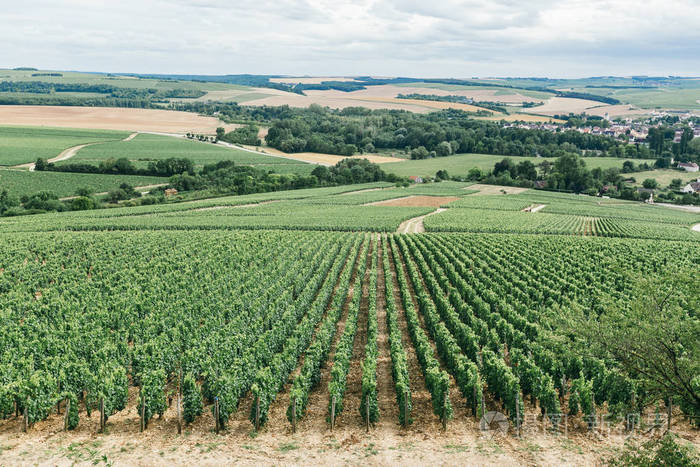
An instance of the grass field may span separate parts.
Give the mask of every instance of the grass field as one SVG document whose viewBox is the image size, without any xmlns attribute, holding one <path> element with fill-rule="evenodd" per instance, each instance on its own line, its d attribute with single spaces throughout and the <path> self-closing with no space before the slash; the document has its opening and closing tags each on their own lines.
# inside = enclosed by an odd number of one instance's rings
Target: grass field
<svg viewBox="0 0 700 467">
<path fill-rule="evenodd" d="M 495 163 L 501 160 L 506 156 L 479 154 L 461 154 L 451 156 L 419 160 L 407 160 L 383 166 L 384 170 L 402 176 L 409 176 L 434 177 L 437 170 L 446 170 L 451 176 L 466 176 L 467 172 L 474 167 L 484 170 L 492 170 Z M 613 167 L 621 168 L 625 159 L 606 157 L 590 157 L 584 159 L 588 168 L 602 167 L 603 169 Z M 516 164 L 527 159 L 536 164 L 546 160 L 553 162 L 554 158 L 520 157 L 510 157 Z M 653 163 L 653 160 L 644 160 L 649 163 Z M 636 164 L 644 161 L 635 160 Z"/>
<path fill-rule="evenodd" d="M 191 159 L 196 165 L 212 164 L 222 160 L 231 160 L 237 163 L 247 165 L 261 165 L 265 168 L 279 166 L 278 171 L 291 171 L 297 173 L 303 173 L 310 167 L 309 171 L 314 168 L 308 164 L 292 160 L 225 147 L 217 145 L 168 136 L 148 134 L 140 134 L 129 141 L 119 141 L 87 147 L 80 150 L 69 162 L 85 162 L 94 164 L 109 158 L 127 158 L 144 166 L 146 162 L 174 157 Z"/>
<path fill-rule="evenodd" d="M 123 139 L 128 133 L 119 131 L 72 129 L 37 127 L 26 127 L 0 126 L 0 166 L 11 166 L 35 161 L 39 157 L 47 159 L 56 156 L 63 150 L 73 146 L 88 143 Z"/>
<path fill-rule="evenodd" d="M 673 179 L 681 179 L 683 183 L 682 186 L 690 182 L 700 178 L 700 173 L 690 173 L 683 171 L 672 169 L 663 169 L 659 170 L 637 172 L 629 174 L 630 177 L 634 177 L 636 181 L 636 185 L 641 186 L 643 181 L 648 178 L 656 179 L 659 184 L 660 188 L 667 188 Z"/>
<path fill-rule="evenodd" d="M 0 188 L 7 188 L 10 194 L 20 197 L 24 195 L 30 195 L 42 191 L 50 191 L 61 197 L 73 196 L 78 188 L 88 188 L 98 193 L 117 188 L 123 183 L 127 183 L 133 186 L 144 186 L 154 184 L 167 183 L 167 178 L 142 176 L 67 173 L 55 172 L 31 172 L 24 170 L 0 169 Z"/>
</svg>

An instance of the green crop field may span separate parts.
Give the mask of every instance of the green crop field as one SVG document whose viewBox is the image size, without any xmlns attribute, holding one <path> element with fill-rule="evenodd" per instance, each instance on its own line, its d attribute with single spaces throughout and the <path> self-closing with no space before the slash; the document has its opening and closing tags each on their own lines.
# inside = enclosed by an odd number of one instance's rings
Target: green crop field
<svg viewBox="0 0 700 467">
<path fill-rule="evenodd" d="M 96 164 L 106 159 L 126 158 L 135 162 L 137 166 L 146 166 L 147 162 L 174 157 L 179 158 L 188 158 L 199 166 L 225 160 L 230 160 L 243 165 L 259 165 L 263 168 L 273 167 L 274 171 L 281 172 L 306 173 L 314 169 L 314 165 L 279 157 L 235 149 L 217 145 L 168 136 L 148 134 L 140 134 L 129 141 L 119 141 L 82 148 L 73 158 L 63 163 L 82 162 Z"/>
<path fill-rule="evenodd" d="M 128 175 L 111 175 L 53 172 L 43 172 L 8 169 L 0 169 L 0 189 L 7 189 L 10 194 L 18 197 L 35 194 L 40 191 L 50 191 L 61 197 L 73 196 L 78 188 L 87 188 L 97 193 L 104 192 L 117 188 L 124 182 L 133 186 L 143 186 L 167 183 L 167 178 L 159 177 Z"/>
<path fill-rule="evenodd" d="M 122 139 L 130 134 L 126 132 L 103 130 L 68 129 L 60 128 L 32 127 L 0 126 L 0 166 L 9 166 L 32 162 L 41 157 L 47 159 L 57 156 L 61 151 L 77 145 L 96 142 L 103 142 Z"/>
<path fill-rule="evenodd" d="M 456 154 L 458 155 L 419 160 L 408 160 L 387 164 L 382 167 L 387 171 L 402 176 L 409 176 L 434 177 L 438 170 L 446 170 L 452 176 L 466 176 L 469 170 L 475 167 L 483 171 L 492 170 L 495 163 L 501 161 L 505 156 L 478 154 Z M 588 169 L 599 167 L 604 169 L 612 167 L 621 168 L 625 159 L 609 157 L 588 157 L 584 159 Z M 555 158 L 527 157 L 516 157 L 508 156 L 516 164 L 527 159 L 537 165 L 546 159 L 553 163 Z M 636 164 L 646 162 L 652 165 L 655 160 L 635 159 Z"/>
</svg>

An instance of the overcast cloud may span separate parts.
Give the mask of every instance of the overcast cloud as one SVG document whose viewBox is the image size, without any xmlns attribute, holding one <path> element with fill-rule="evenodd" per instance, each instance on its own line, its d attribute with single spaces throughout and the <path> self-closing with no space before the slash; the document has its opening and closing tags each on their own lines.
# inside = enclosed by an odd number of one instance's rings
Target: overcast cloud
<svg viewBox="0 0 700 467">
<path fill-rule="evenodd" d="M 0 0 L 0 67 L 33 66 L 46 69 L 117 72 L 215 74 L 366 75 L 439 77 L 506 76 L 538 76 L 561 77 L 644 74 L 653 75 L 700 75 L 700 0 L 464 0 L 330 0 L 139 0 Z"/>
</svg>

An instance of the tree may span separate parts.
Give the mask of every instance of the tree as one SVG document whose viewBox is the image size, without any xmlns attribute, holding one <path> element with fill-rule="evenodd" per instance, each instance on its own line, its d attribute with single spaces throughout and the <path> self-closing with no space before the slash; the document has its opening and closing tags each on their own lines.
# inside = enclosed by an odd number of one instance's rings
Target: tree
<svg viewBox="0 0 700 467">
<path fill-rule="evenodd" d="M 647 189 L 655 189 L 658 187 L 658 183 L 656 179 L 650 178 L 646 178 L 642 183 L 643 187 Z"/>
<path fill-rule="evenodd" d="M 689 149 L 689 145 L 690 141 L 694 139 L 694 133 L 692 129 L 686 126 L 683 130 L 680 140 L 679 147 L 679 154 L 687 154 Z"/>
<path fill-rule="evenodd" d="M 516 168 L 511 159 L 505 158 L 498 162 L 494 166 L 493 173 L 494 177 L 508 171 L 511 176 L 516 175 Z"/>
<path fill-rule="evenodd" d="M 36 161 L 35 166 L 35 170 L 38 171 L 42 171 L 46 170 L 47 166 L 47 162 L 42 158 L 38 158 Z"/>
<path fill-rule="evenodd" d="M 444 170 L 438 170 L 436 173 L 436 179 L 441 180 L 447 180 L 449 179 L 449 175 L 447 171 L 443 169 Z"/>
<path fill-rule="evenodd" d="M 612 303 L 603 305 L 605 309 L 601 314 L 582 311 L 579 317 L 573 320 L 571 330 L 581 337 L 582 350 L 606 359 L 612 358 L 625 370 L 638 379 L 648 400 L 641 402 L 652 403 L 663 399 L 672 398 L 686 414 L 697 418 L 700 414 L 700 315 L 700 277 L 691 273 L 684 274 L 663 271 L 650 277 L 629 274 L 625 282 L 631 286 L 631 293 L 636 299 L 627 306 Z"/>
<path fill-rule="evenodd" d="M 471 169 L 470 169 L 467 176 L 469 180 L 479 180 L 483 177 L 483 173 L 480 168 L 475 167 Z"/>
<path fill-rule="evenodd" d="M 416 160 L 421 159 L 425 159 L 429 157 L 429 153 L 427 149 L 423 146 L 420 146 L 410 151 L 412 152 L 410 152 L 411 159 Z"/>
<path fill-rule="evenodd" d="M 84 210 L 88 210 L 95 209 L 97 206 L 95 201 L 92 197 L 82 196 L 78 196 L 72 200 L 71 205 L 71 210 L 75 211 Z"/>
<path fill-rule="evenodd" d="M 537 180 L 537 171 L 535 166 L 531 161 L 526 160 L 519 163 L 516 168 L 517 176 L 520 178 L 528 180 Z"/>
<path fill-rule="evenodd" d="M 451 155 L 453 153 L 452 151 L 452 147 L 449 142 L 445 141 L 441 141 L 437 146 L 435 150 L 438 157 L 442 157 Z"/>
<path fill-rule="evenodd" d="M 94 192 L 94 190 L 90 188 L 86 187 L 81 187 L 83 188 L 78 188 L 74 193 L 78 196 L 87 197 L 91 196 Z"/>
<path fill-rule="evenodd" d="M 556 179 L 558 186 L 553 183 L 550 186 L 577 192 L 581 192 L 590 186 L 591 182 L 591 177 L 590 172 L 586 169 L 584 160 L 576 154 L 572 153 L 566 153 L 555 161 L 554 170 L 549 179 L 553 179 L 556 174 Z"/>
<path fill-rule="evenodd" d="M 635 170 L 635 166 L 633 161 L 627 160 L 623 162 L 622 169 L 622 173 L 627 173 L 634 172 Z"/>
<path fill-rule="evenodd" d="M 2 189 L 0 192 L 0 215 L 4 214 L 8 210 L 13 207 L 19 206 L 19 200 L 14 196 L 10 195 L 7 189 Z"/>
<path fill-rule="evenodd" d="M 217 140 L 221 140 L 224 137 L 225 133 L 225 129 L 222 127 L 217 127 L 216 130 L 216 138 Z"/>
<path fill-rule="evenodd" d="M 665 168 L 669 168 L 671 165 L 671 157 L 660 157 L 658 158 L 657 158 L 654 164 L 654 167 L 660 169 Z"/>
<path fill-rule="evenodd" d="M 669 188 L 673 190 L 677 190 L 681 188 L 682 182 L 683 181 L 679 178 L 673 178 L 669 186 Z"/>
</svg>

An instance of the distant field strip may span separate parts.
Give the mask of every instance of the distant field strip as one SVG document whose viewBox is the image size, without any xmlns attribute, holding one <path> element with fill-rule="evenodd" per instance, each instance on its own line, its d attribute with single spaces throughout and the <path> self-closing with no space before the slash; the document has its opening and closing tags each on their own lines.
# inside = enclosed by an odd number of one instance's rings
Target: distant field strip
<svg viewBox="0 0 700 467">
<path fill-rule="evenodd" d="M 50 159 L 57 156 L 66 149 L 83 144 L 120 140 L 129 136 L 127 132 L 104 130 L 93 130 L 35 127 L 0 126 L 0 166 L 11 166 L 34 162 L 38 158 Z"/>
</svg>

